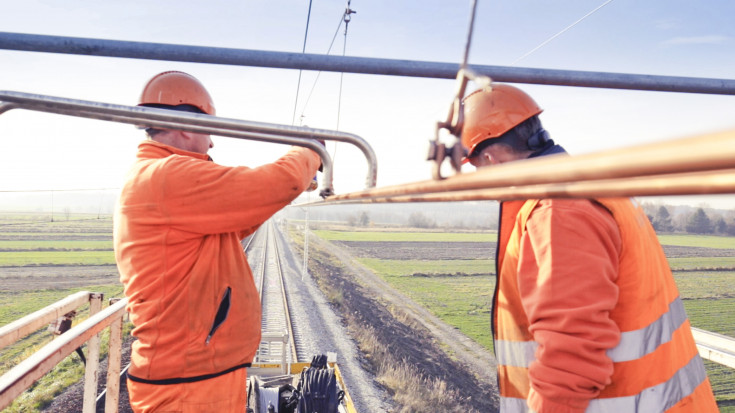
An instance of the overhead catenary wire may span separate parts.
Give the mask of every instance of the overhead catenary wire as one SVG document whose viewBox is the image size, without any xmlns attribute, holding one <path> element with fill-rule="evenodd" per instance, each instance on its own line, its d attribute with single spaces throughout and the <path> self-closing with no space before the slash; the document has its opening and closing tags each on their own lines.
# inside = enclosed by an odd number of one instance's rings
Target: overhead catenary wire
<svg viewBox="0 0 735 413">
<path fill-rule="evenodd" d="M 544 46 L 549 43 L 553 40 L 590 16 L 614 0 L 607 0 L 602 4 L 586 14 L 579 19 L 563 29 L 546 40 L 537 46 L 521 56 L 512 62 L 511 65 L 514 65 L 521 60 L 527 57 Z"/>
<path fill-rule="evenodd" d="M 329 55 L 343 21 L 345 25 L 342 56 L 344 57 L 346 53 L 346 47 L 348 27 L 352 14 L 357 13 L 350 8 L 351 0 L 348 0 L 347 6 L 338 25 L 327 52 Z M 307 267 L 309 250 L 309 214 L 308 207 L 305 211 L 304 248 L 304 252 L 302 270 L 302 280 L 307 271 Z M 337 115 L 336 130 L 339 131 L 343 78 L 344 72 L 340 72 L 340 76 L 339 93 L 338 98 Z M 313 85 L 305 104 L 300 119 L 303 119 L 305 111 L 320 75 L 322 71 L 319 71 Z M 335 142 L 332 157 L 333 163 L 336 156 L 338 144 Z M 310 199 L 310 192 L 307 196 L 307 203 Z"/>
<path fill-rule="evenodd" d="M 474 24 L 476 14 L 477 4 L 477 0 L 471 0 L 471 9 L 470 18 L 468 26 L 468 31 L 461 67 L 459 68 L 463 69 L 467 67 L 472 37 L 473 36 Z"/>
<path fill-rule="evenodd" d="M 300 116 L 300 118 L 303 118 L 307 107 L 313 93 L 316 85 L 322 72 L 323 71 L 319 70 L 310 90 L 309 94 L 303 106 Z M 343 22 L 344 18 L 344 12 L 340 18 L 340 19 L 336 30 L 329 47 L 325 55 L 329 55 L 336 39 Z"/>
<path fill-rule="evenodd" d="M 295 123 L 295 119 L 297 108 L 298 99 L 302 74 L 302 70 L 299 70 L 297 85 L 296 90 L 294 106 L 292 118 L 292 125 L 296 124 Z M 310 0 L 308 9 L 306 25 L 303 43 L 302 50 L 302 55 L 305 51 L 307 41 L 309 25 L 312 6 L 312 0 Z"/>
</svg>

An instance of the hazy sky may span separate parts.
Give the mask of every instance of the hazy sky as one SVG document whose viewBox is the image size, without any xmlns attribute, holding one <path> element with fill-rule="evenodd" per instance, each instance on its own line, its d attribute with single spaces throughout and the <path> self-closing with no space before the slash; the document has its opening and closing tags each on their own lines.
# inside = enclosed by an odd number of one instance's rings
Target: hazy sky
<svg viewBox="0 0 735 413">
<path fill-rule="evenodd" d="M 606 1 L 480 0 L 469 64 L 735 79 L 735 3 L 730 0 L 614 0 L 528 56 L 520 58 Z M 309 2 L 292 0 L 188 1 L 0 0 L 0 31 L 134 41 L 294 52 L 301 52 Z M 150 77 L 163 70 L 184 70 L 199 78 L 211 91 L 219 116 L 291 125 L 299 71 L 9 51 L 0 51 L 0 89 L 120 104 L 136 105 L 141 88 Z M 297 114 L 303 114 L 303 125 L 326 129 L 336 129 L 360 135 L 372 145 L 378 156 L 378 186 L 428 179 L 432 168 L 424 158 L 437 121 L 445 119 L 455 86 L 454 81 L 368 75 L 344 74 L 339 102 L 340 74 L 327 73 L 303 72 Z M 624 91 L 520 84 L 545 110 L 540 119 L 553 138 L 573 155 L 735 128 L 735 97 L 677 93 Z M 0 133 L 5 155 L 0 163 L 0 190 L 118 188 L 144 134 L 129 125 L 15 110 L 0 116 Z M 347 36 L 346 55 L 355 56 L 459 63 L 463 54 L 470 11 L 470 1 L 440 1 L 352 0 L 354 11 Z M 286 146 L 216 137 L 212 157 L 221 164 L 255 166 L 272 161 L 286 151 Z M 313 0 L 306 53 L 326 54 L 346 5 L 346 0 Z M 338 194 L 363 189 L 367 167 L 361 153 L 349 145 L 327 146 L 335 158 L 335 189 Z M 699 198 L 692 200 L 732 210 L 735 197 Z M 342 54 L 344 35 L 342 26 L 330 54 Z"/>
</svg>

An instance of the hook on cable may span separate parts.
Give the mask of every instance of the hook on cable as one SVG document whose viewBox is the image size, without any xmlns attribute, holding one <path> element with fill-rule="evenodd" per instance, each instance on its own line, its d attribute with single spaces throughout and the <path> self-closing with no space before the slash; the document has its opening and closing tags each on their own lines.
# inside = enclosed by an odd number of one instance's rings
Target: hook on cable
<svg viewBox="0 0 735 413">
<path fill-rule="evenodd" d="M 346 27 L 348 25 L 351 20 L 351 14 L 355 14 L 358 13 L 354 10 L 350 8 L 350 6 L 351 0 L 348 0 L 347 6 L 344 13 L 343 19 L 345 23 Z"/>
<path fill-rule="evenodd" d="M 475 72 L 468 68 L 460 68 L 457 75 L 457 91 L 451 105 L 446 121 L 442 122 L 437 122 L 434 139 L 430 144 L 427 160 L 434 162 L 432 170 L 432 177 L 436 180 L 440 180 L 444 178 L 441 174 L 441 167 L 445 159 L 449 159 L 453 170 L 457 173 L 461 172 L 462 161 L 466 155 L 466 150 L 461 143 L 461 134 L 464 120 L 463 101 L 467 85 L 470 80 L 474 81 L 477 85 L 483 88 L 491 87 L 492 81 L 489 77 L 476 74 Z M 439 141 L 440 131 L 445 128 L 449 133 L 455 137 L 454 145 L 448 146 Z"/>
</svg>

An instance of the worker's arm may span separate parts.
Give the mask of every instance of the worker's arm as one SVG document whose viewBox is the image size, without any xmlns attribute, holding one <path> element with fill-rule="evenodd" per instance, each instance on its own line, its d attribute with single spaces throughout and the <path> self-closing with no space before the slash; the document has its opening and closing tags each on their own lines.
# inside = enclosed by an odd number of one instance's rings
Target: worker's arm
<svg viewBox="0 0 735 413">
<path fill-rule="evenodd" d="M 519 268 L 519 286 L 523 304 L 530 323 L 529 329 L 538 345 L 536 360 L 528 367 L 531 386 L 528 404 L 535 412 L 584 412 L 589 402 L 609 383 L 614 365 L 605 352 L 619 342 L 621 331 L 608 315 L 617 303 L 618 289 L 615 283 L 618 275 L 618 259 L 621 249 L 621 239 L 617 225 L 609 212 L 595 203 L 585 200 L 543 200 L 527 220 L 526 233 L 522 238 Z"/>
<path fill-rule="evenodd" d="M 185 157 L 178 157 L 169 176 L 173 178 L 161 183 L 163 190 L 161 197 L 166 215 L 172 228 L 197 234 L 209 234 L 238 231 L 242 237 L 253 231 L 262 223 L 297 197 L 308 186 L 321 162 L 319 156 L 309 149 L 294 146 L 288 153 L 273 163 L 254 168 L 240 167 L 228 167 Z"/>
</svg>

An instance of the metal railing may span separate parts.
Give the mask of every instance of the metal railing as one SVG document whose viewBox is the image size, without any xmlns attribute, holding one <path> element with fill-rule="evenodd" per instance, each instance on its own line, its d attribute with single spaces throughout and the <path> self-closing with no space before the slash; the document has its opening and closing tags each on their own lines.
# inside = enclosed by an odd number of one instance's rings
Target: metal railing
<svg viewBox="0 0 735 413">
<path fill-rule="evenodd" d="M 106 309 L 102 309 L 103 294 L 81 291 L 0 328 L 0 349 L 8 346 L 48 324 L 56 321 L 85 304 L 90 303 L 90 317 L 62 334 L 0 377 L 0 410 L 10 405 L 16 397 L 27 389 L 69 355 L 87 342 L 87 349 L 84 384 L 83 413 L 92 413 L 96 411 L 96 407 L 100 346 L 100 332 L 109 326 L 110 330 L 107 380 L 106 385 L 105 412 L 114 413 L 118 411 L 122 340 L 122 321 L 128 299 L 117 300 Z"/>
<path fill-rule="evenodd" d="M 301 146 L 311 149 L 320 155 L 323 166 L 323 182 L 320 194 L 324 197 L 334 194 L 332 160 L 324 147 L 314 139 L 332 140 L 352 144 L 362 151 L 367 161 L 368 170 L 365 187 L 370 188 L 375 187 L 377 179 L 377 158 L 371 146 L 362 138 L 353 134 L 337 131 L 265 123 L 217 117 L 208 115 L 145 107 L 119 105 L 10 91 L 0 91 L 0 115 L 12 109 L 22 109 L 131 124 L 143 127 L 153 127 L 175 129 L 199 133 L 204 133 L 235 138 Z"/>
<path fill-rule="evenodd" d="M 735 369 L 735 338 L 715 333 L 692 327 L 691 329 L 700 355 L 703 358 L 726 366 Z"/>
<path fill-rule="evenodd" d="M 448 79 L 455 79 L 460 65 L 456 63 L 373 58 L 268 51 L 112 40 L 4 32 L 0 32 L 0 49 L 23 51 L 141 59 L 289 69 L 310 70 L 365 74 Z M 476 74 L 491 77 L 494 81 L 503 82 L 618 89 L 735 95 L 735 80 L 729 79 L 703 78 L 547 69 L 486 65 L 469 65 Z"/>
</svg>

